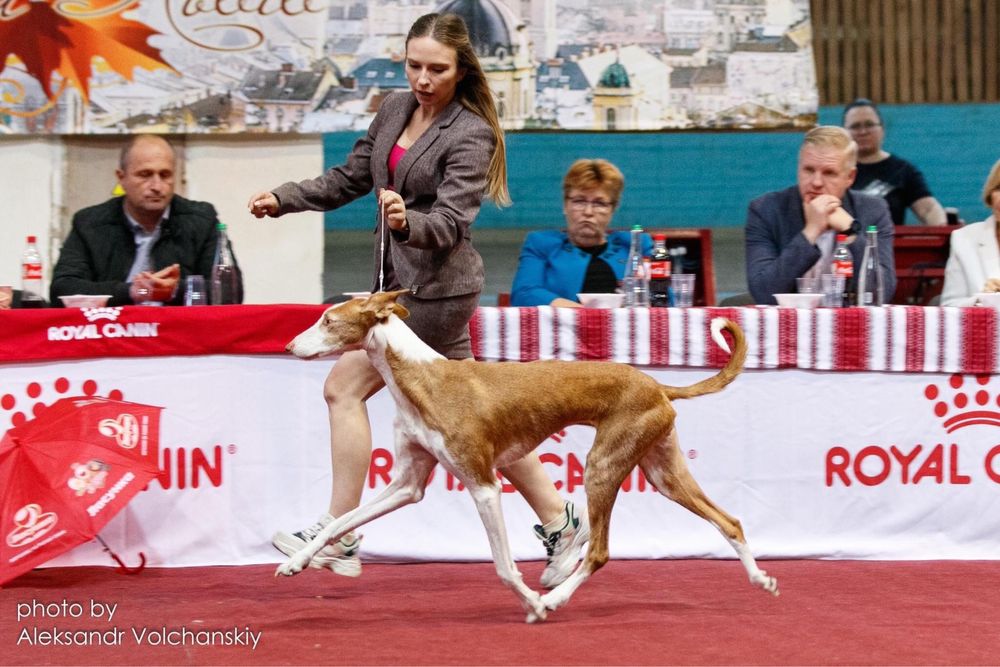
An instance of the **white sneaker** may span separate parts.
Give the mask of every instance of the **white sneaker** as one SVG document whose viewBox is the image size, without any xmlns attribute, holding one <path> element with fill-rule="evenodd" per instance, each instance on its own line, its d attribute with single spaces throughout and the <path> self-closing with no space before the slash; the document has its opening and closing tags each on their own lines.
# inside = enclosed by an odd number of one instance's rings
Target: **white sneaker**
<svg viewBox="0 0 1000 667">
<path fill-rule="evenodd" d="M 537 537 L 544 543 L 548 556 L 548 561 L 540 579 L 540 584 L 546 588 L 553 588 L 567 579 L 574 570 L 581 557 L 580 551 L 589 538 L 589 527 L 586 516 L 577 516 L 573 503 L 567 501 L 564 508 L 564 517 L 544 525 L 535 525 L 534 530 Z M 558 527 L 551 527 L 554 522 Z"/>
<path fill-rule="evenodd" d="M 352 532 L 344 536 L 334 543 L 327 543 L 311 560 L 308 566 L 318 569 L 329 569 L 336 574 L 351 577 L 359 577 L 361 573 L 361 563 L 358 554 L 361 538 Z M 313 526 L 291 534 L 279 531 L 272 537 L 272 545 L 284 554 L 290 556 L 301 549 L 335 518 L 326 512 Z"/>
</svg>

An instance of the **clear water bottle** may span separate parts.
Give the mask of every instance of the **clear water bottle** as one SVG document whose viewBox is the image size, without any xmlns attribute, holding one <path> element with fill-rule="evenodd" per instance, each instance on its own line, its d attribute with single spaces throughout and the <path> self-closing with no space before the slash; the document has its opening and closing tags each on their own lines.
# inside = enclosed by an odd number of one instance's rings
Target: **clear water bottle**
<svg viewBox="0 0 1000 667">
<path fill-rule="evenodd" d="M 234 304 L 239 303 L 239 278 L 237 268 L 234 260 L 226 231 L 226 225 L 220 222 L 217 229 L 218 233 L 217 244 L 214 257 L 211 277 L 210 294 L 210 302 L 213 305 Z"/>
<path fill-rule="evenodd" d="M 22 254 L 21 264 L 22 268 L 22 280 L 21 285 L 22 289 L 21 308 L 38 308 L 44 306 L 43 289 L 43 267 L 40 253 L 38 249 L 36 236 L 28 235 L 26 241 L 26 246 Z"/>
<path fill-rule="evenodd" d="M 857 302 L 859 306 L 884 306 L 883 278 L 879 258 L 877 243 L 877 229 L 876 225 L 869 225 L 866 231 L 866 242 L 861 265 L 861 274 L 858 279 Z"/>
<path fill-rule="evenodd" d="M 845 307 L 855 305 L 856 299 L 854 273 L 853 255 L 847 242 L 847 235 L 838 233 L 836 237 L 836 245 L 832 257 L 832 274 L 844 277 L 844 285 L 841 304 Z"/>
<path fill-rule="evenodd" d="M 640 225 L 634 225 L 631 230 L 631 243 L 623 281 L 624 302 L 626 307 L 649 307 L 650 303 L 649 274 L 648 266 L 642 254 L 642 245 L 641 241 L 642 229 Z"/>
<path fill-rule="evenodd" d="M 669 307 L 673 301 L 670 287 L 671 265 L 671 257 L 666 246 L 666 234 L 654 234 L 654 245 L 649 265 L 649 280 L 650 302 L 651 307 Z"/>
<path fill-rule="evenodd" d="M 695 267 L 688 267 L 687 254 L 687 249 L 684 245 L 679 245 L 669 249 L 669 254 L 672 261 L 672 271 L 679 274 L 690 273 L 696 273 Z"/>
</svg>

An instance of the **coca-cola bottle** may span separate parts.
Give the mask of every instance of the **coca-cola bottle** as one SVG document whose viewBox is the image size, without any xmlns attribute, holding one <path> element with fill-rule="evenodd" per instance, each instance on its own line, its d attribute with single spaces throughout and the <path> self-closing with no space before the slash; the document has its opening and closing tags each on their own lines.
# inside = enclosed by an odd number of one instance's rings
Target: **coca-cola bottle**
<svg viewBox="0 0 1000 667">
<path fill-rule="evenodd" d="M 832 257 L 832 274 L 844 277 L 844 286 L 842 296 L 842 306 L 854 306 L 856 298 L 856 285 L 854 275 L 853 255 L 848 245 L 846 234 L 838 233 L 836 237 L 836 245 Z"/>
<path fill-rule="evenodd" d="M 41 256 L 36 244 L 36 236 L 28 235 L 26 243 L 26 247 L 22 254 L 22 280 L 21 284 L 22 290 L 20 307 L 25 308 L 42 308 L 45 304 L 43 296 L 43 269 Z"/>
<path fill-rule="evenodd" d="M 650 259 L 649 272 L 650 306 L 655 307 L 667 307 L 673 305 L 673 301 L 670 287 L 671 265 L 670 256 L 666 247 L 666 234 L 658 233 L 653 235 L 654 245 Z"/>
</svg>

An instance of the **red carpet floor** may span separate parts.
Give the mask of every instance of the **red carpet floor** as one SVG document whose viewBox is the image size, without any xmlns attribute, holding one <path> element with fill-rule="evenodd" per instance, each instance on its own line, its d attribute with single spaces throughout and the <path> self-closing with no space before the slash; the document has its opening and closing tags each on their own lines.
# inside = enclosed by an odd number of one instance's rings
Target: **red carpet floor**
<svg viewBox="0 0 1000 667">
<path fill-rule="evenodd" d="M 102 567 L 35 570 L 4 586 L 0 594 L 0 664 L 49 665 L 191 664 L 390 665 L 851 665 L 1000 664 L 1000 562 L 907 562 L 767 561 L 761 565 L 779 579 L 782 595 L 776 599 L 750 586 L 736 561 L 612 561 L 544 624 L 528 626 L 515 598 L 497 581 L 492 564 L 368 564 L 361 579 L 347 579 L 313 569 L 293 578 L 274 579 L 272 566 L 152 569 L 132 577 Z M 91 629 L 103 632 L 106 640 L 121 631 L 120 645 L 52 646 L 33 644 L 54 628 L 61 633 Z M 211 631 L 247 640 L 246 629 L 260 635 L 258 646 L 196 645 Z M 185 645 L 150 645 L 164 630 L 189 630 Z M 118 605 L 113 619 L 91 617 L 91 602 Z M 521 563 L 527 582 L 536 583 L 541 563 Z M 70 617 L 78 609 L 61 605 L 80 603 L 81 618 Z"/>
</svg>

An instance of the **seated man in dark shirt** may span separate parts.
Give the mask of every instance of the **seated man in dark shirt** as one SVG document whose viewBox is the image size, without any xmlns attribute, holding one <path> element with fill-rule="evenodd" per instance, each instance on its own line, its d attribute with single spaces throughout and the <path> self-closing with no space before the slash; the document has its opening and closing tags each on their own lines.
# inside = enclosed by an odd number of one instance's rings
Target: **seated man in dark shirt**
<svg viewBox="0 0 1000 667">
<path fill-rule="evenodd" d="M 116 174 L 125 195 L 76 212 L 55 268 L 50 290 L 52 304 L 59 305 L 59 296 L 74 294 L 110 294 L 109 305 L 146 304 L 164 303 L 178 305 L 183 302 L 183 290 L 177 288 L 187 275 L 202 275 L 209 282 L 218 238 L 218 216 L 212 204 L 188 200 L 174 193 L 176 157 L 173 149 L 165 139 L 156 135 L 135 135 L 122 150 Z M 238 291 L 242 302 L 242 285 Z"/>
<path fill-rule="evenodd" d="M 859 277 L 866 239 L 863 231 L 870 225 L 877 226 L 879 262 L 882 268 L 884 302 L 889 303 L 895 291 L 896 281 L 893 248 L 894 229 L 885 200 L 848 190 L 855 176 L 856 144 L 843 128 L 821 125 L 806 134 L 799 152 L 797 175 L 798 185 L 782 190 L 765 194 L 753 200 L 749 206 L 745 233 L 748 288 L 756 304 L 775 304 L 773 294 L 796 292 L 796 277 L 817 276 L 830 272 L 836 233 L 846 233 L 854 264 L 854 275 Z"/>
<path fill-rule="evenodd" d="M 906 207 L 910 208 L 923 225 L 944 225 L 947 221 L 944 209 L 931 193 L 921 172 L 911 163 L 882 149 L 885 134 L 882 118 L 874 102 L 860 97 L 849 104 L 844 109 L 843 124 L 858 145 L 858 171 L 852 190 L 884 198 L 888 204 L 894 225 L 904 225 Z"/>
</svg>

